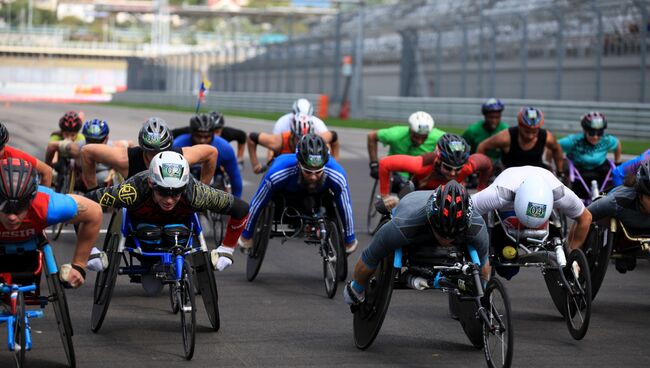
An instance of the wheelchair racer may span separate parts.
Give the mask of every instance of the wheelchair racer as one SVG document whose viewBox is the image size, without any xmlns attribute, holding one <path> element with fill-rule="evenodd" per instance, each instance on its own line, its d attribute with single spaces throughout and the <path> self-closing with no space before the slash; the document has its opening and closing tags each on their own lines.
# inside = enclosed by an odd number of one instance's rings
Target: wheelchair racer
<svg viewBox="0 0 650 368">
<path fill-rule="evenodd" d="M 630 181 L 630 183 L 633 183 L 636 173 L 639 167 L 645 162 L 650 160 L 650 148 L 640 155 L 622 164 L 617 166 L 612 175 L 613 184 L 616 186 L 622 185 L 626 181 Z"/>
<path fill-rule="evenodd" d="M 240 239 L 240 245 L 243 251 L 249 250 L 252 246 L 252 239 L 255 226 L 261 212 L 272 198 L 274 193 L 279 192 L 296 194 L 323 193 L 329 190 L 333 191 L 334 197 L 341 220 L 343 224 L 346 253 L 351 254 L 357 247 L 357 242 L 354 230 L 353 214 L 346 174 L 342 166 L 330 157 L 325 141 L 322 137 L 314 134 L 307 134 L 302 136 L 296 148 L 295 154 L 288 154 L 279 156 L 264 177 L 251 202 L 249 219 Z"/>
<path fill-rule="evenodd" d="M 175 138 L 172 147 L 176 149 L 202 144 L 208 144 L 216 148 L 218 152 L 215 175 L 222 175 L 222 171 L 228 175 L 232 188 L 232 194 L 241 199 L 242 189 L 242 180 L 235 152 L 227 141 L 213 133 L 216 128 L 216 123 L 213 116 L 208 114 L 194 115 L 190 120 L 190 133 L 181 135 Z M 191 168 L 192 174 L 200 172 L 200 167 L 194 166 Z M 199 178 L 198 174 L 194 177 Z"/>
<path fill-rule="evenodd" d="M 616 187 L 605 196 L 593 202 L 588 206 L 588 210 L 592 213 L 592 218 L 594 222 L 613 217 L 619 220 L 627 228 L 633 233 L 647 234 L 650 227 L 650 162 L 644 161 L 640 165 L 635 176 L 631 180 L 627 180 L 623 186 Z M 630 255 L 629 257 L 617 258 L 615 263 L 617 271 L 624 273 L 628 270 L 634 270 L 636 263 L 636 257 Z"/>
<path fill-rule="evenodd" d="M 172 150 L 182 154 L 188 161 L 190 165 L 201 164 L 201 182 L 209 184 L 214 174 L 218 154 L 215 148 L 209 145 L 197 145 L 176 150 L 172 149 L 173 137 L 166 123 L 163 119 L 152 117 L 143 124 L 139 132 L 138 139 L 139 146 L 133 147 L 112 147 L 102 144 L 87 144 L 82 147 L 81 155 L 83 179 L 84 183 L 89 190 L 97 189 L 96 165 L 100 163 L 108 166 L 127 179 L 142 171 L 147 170 L 151 161 L 156 154 L 163 151 Z"/>
<path fill-rule="evenodd" d="M 486 156 L 482 154 L 470 154 L 470 148 L 463 138 L 455 134 L 446 133 L 438 140 L 435 151 L 418 156 L 398 155 L 386 156 L 379 161 L 379 171 L 380 193 L 387 208 L 392 209 L 398 202 L 397 196 L 390 196 L 390 172 L 408 172 L 417 189 L 434 189 L 451 180 L 455 180 L 459 182 L 464 182 L 466 178 L 474 173 L 480 174 L 478 190 L 485 189 L 492 174 L 492 161 Z"/>
<path fill-rule="evenodd" d="M 365 292 L 368 282 L 374 271 L 383 258 L 403 247 L 443 247 L 471 245 L 476 248 L 481 264 L 481 277 L 485 284 L 489 280 L 490 268 L 488 260 L 489 252 L 489 239 L 486 225 L 482 217 L 473 209 L 472 200 L 464 187 L 454 179 L 432 191 L 418 191 L 410 193 L 404 197 L 393 211 L 392 219 L 377 231 L 355 265 L 352 281 L 347 284 L 344 290 L 344 298 L 347 304 L 354 305 L 362 303 L 365 299 Z"/>
<path fill-rule="evenodd" d="M 611 168 L 606 154 L 611 151 L 615 151 L 614 161 L 618 166 L 621 162 L 621 142 L 615 137 L 605 133 L 607 126 L 607 121 L 604 115 L 599 112 L 589 112 L 581 117 L 582 134 L 578 133 L 561 138 L 558 142 L 564 151 L 567 157 L 572 161 L 587 185 L 593 180 L 602 183 Z M 573 189 L 580 198 L 587 198 L 589 195 L 584 187 L 580 185 L 575 185 Z"/>
<path fill-rule="evenodd" d="M 91 250 L 97 239 L 102 221 L 102 213 L 99 205 L 81 196 L 59 194 L 47 187 L 38 185 L 38 176 L 33 166 L 27 161 L 15 158 L 0 160 L 0 243 L 24 243 L 32 241 L 40 242 L 45 241 L 44 228 L 62 222 L 70 222 L 79 226 L 74 254 L 68 267 L 61 266 L 61 277 L 76 289 L 85 283 L 86 269 Z M 15 263 L 20 265 L 24 254 L 3 254 L 0 258 L 0 263 L 4 265 Z M 67 277 L 62 273 L 67 269 Z"/>
<path fill-rule="evenodd" d="M 475 211 L 481 215 L 485 215 L 492 211 L 497 210 L 503 213 L 503 217 L 507 217 L 508 223 L 519 230 L 523 228 L 536 229 L 545 229 L 548 221 L 554 209 L 574 220 L 566 240 L 569 250 L 578 249 L 583 245 L 591 223 L 592 217 L 580 198 L 549 171 L 540 167 L 530 166 L 508 168 L 502 172 L 490 186 L 472 196 Z M 517 245 L 512 243 L 501 231 L 495 228 L 491 241 L 496 256 L 503 260 L 509 261 L 517 258 Z M 518 267 L 501 268 L 497 266 L 496 271 L 502 276 L 509 279 L 519 272 Z"/>
<path fill-rule="evenodd" d="M 76 142 L 82 142 L 84 138 L 80 131 L 82 127 L 83 122 L 80 116 L 74 111 L 68 111 L 59 119 L 59 130 L 52 133 L 48 144 L 46 148 L 45 163 L 51 166 L 59 161 L 60 156 L 68 157 L 67 152 L 71 143 Z M 55 169 L 59 171 L 57 166 Z"/>
<path fill-rule="evenodd" d="M 542 127 L 544 123 L 544 116 L 541 110 L 531 107 L 524 107 L 519 111 L 517 119 L 518 125 L 504 130 L 485 140 L 477 146 L 477 153 L 487 154 L 490 150 L 499 149 L 502 153 L 502 162 L 505 168 L 530 165 L 539 167 L 548 168 L 543 161 L 544 150 L 547 149 L 552 152 L 552 156 L 558 173 L 563 173 L 563 153 L 561 148 L 552 134 Z"/>
<path fill-rule="evenodd" d="M 172 151 L 158 152 L 152 159 L 148 170 L 137 174 L 118 185 L 99 189 L 86 193 L 87 197 L 98 203 L 105 208 L 127 208 L 135 224 L 154 224 L 159 225 L 183 223 L 187 224 L 193 213 L 208 210 L 230 216 L 222 244 L 211 252 L 211 259 L 214 268 L 221 271 L 230 266 L 233 261 L 232 253 L 237 244 L 237 240 L 247 219 L 248 209 L 247 203 L 229 193 L 221 191 L 199 182 L 190 175 L 189 163 L 180 153 Z"/>
<path fill-rule="evenodd" d="M 311 121 L 313 126 L 313 132 L 318 134 L 320 133 L 327 132 L 329 129 L 321 119 L 313 115 L 313 106 L 306 98 L 301 98 L 293 102 L 292 108 L 292 112 L 286 114 L 282 116 L 275 122 L 272 133 L 275 134 L 281 134 L 290 131 L 292 124 L 296 121 Z M 339 158 L 339 143 L 337 139 L 331 143 L 331 153 L 335 158 Z"/>
<path fill-rule="evenodd" d="M 471 153 L 475 154 L 480 143 L 501 131 L 508 129 L 508 126 L 501 121 L 504 108 L 504 104 L 498 99 L 494 98 L 489 98 L 481 107 L 481 112 L 484 118 L 471 125 L 463 132 L 462 136 L 471 148 Z M 495 164 L 501 160 L 501 152 L 497 149 L 492 149 L 485 152 L 485 155 L 489 157 Z"/>
<path fill-rule="evenodd" d="M 7 145 L 9 138 L 9 132 L 4 122 L 0 122 L 0 160 L 15 158 L 21 159 L 30 163 L 38 173 L 40 178 L 40 184 L 47 187 L 51 186 L 53 173 L 52 172 L 52 168 L 43 162 L 28 154 L 27 153 L 13 147 Z"/>
<path fill-rule="evenodd" d="M 381 142 L 385 146 L 389 146 L 388 156 L 397 154 L 415 156 L 425 154 L 434 150 L 438 141 L 444 132 L 439 129 L 435 128 L 435 123 L 432 117 L 427 113 L 422 111 L 418 111 L 411 114 L 408 119 L 408 126 L 398 126 L 369 132 L 367 138 L 367 146 L 369 158 L 370 176 L 377 180 L 379 176 L 378 149 L 377 142 Z M 405 180 L 405 176 L 393 175 L 396 185 Z"/>
</svg>

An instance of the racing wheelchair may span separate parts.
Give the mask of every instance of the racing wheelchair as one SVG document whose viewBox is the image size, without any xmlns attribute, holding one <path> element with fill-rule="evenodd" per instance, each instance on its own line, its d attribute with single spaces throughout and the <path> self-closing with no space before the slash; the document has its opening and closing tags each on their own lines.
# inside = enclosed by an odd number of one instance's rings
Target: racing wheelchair
<svg viewBox="0 0 650 368">
<path fill-rule="evenodd" d="M 55 191 L 62 194 L 70 194 L 74 193 L 76 182 L 76 164 L 74 158 L 62 157 L 60 162 L 56 165 L 60 168 L 54 184 Z M 62 230 L 66 223 L 59 223 L 51 226 L 51 232 L 52 240 L 56 241 L 60 235 Z"/>
<path fill-rule="evenodd" d="M 375 206 L 376 201 L 380 200 L 382 198 L 378 193 L 379 181 L 377 178 L 372 187 L 370 199 L 367 211 L 366 228 L 368 234 L 372 236 L 377 230 L 382 219 L 382 215 L 377 210 Z M 398 173 L 391 173 L 391 193 L 398 193 L 400 197 L 410 191 L 416 190 L 415 189 L 414 183 L 410 180 L 403 177 Z"/>
<path fill-rule="evenodd" d="M 25 242 L 0 245 L 0 293 L 2 300 L 3 309 L 0 313 L 0 323 L 7 323 L 7 340 L 8 348 L 14 355 L 14 367 L 24 367 L 26 353 L 32 349 L 31 327 L 30 323 L 33 318 L 43 318 L 44 314 L 42 310 L 27 310 L 27 306 L 38 306 L 42 309 L 49 303 L 53 306 L 58 329 L 63 345 L 67 361 L 69 367 L 75 367 L 76 363 L 72 338 L 73 330 L 63 284 L 60 280 L 58 267 L 51 247 L 43 235 L 37 239 L 30 240 Z M 41 295 L 40 290 L 41 273 L 45 274 L 49 295 Z"/>
<path fill-rule="evenodd" d="M 520 267 L 536 267 L 540 268 L 554 304 L 565 320 L 570 334 L 574 339 L 579 340 L 584 337 L 588 329 L 591 313 L 592 289 L 591 279 L 588 261 L 584 253 L 581 249 L 572 250 L 567 257 L 562 238 L 562 229 L 563 225 L 559 215 L 554 211 L 550 219 L 542 228 L 534 229 L 523 228 L 519 223 L 514 211 L 493 211 L 488 214 L 487 223 L 491 239 L 491 251 L 490 262 L 495 272 L 509 279 L 517 273 Z"/>
<path fill-rule="evenodd" d="M 282 242 L 292 238 L 302 236 L 305 243 L 318 246 L 319 251 L 323 264 L 323 277 L 327 296 L 331 299 L 335 295 L 339 281 L 344 281 L 347 276 L 347 257 L 344 244 L 344 236 L 342 223 L 331 191 L 321 195 L 293 196 L 283 193 L 277 193 L 261 212 L 255 225 L 252 247 L 247 257 L 246 274 L 247 279 L 252 282 L 257 276 L 263 262 L 270 238 L 277 237 L 282 237 Z"/>
<path fill-rule="evenodd" d="M 497 278 L 491 279 L 484 290 L 479 274 L 480 263 L 476 250 L 470 245 L 465 249 L 458 247 L 419 247 L 399 249 L 388 257 L 384 258 L 369 281 L 364 302 L 351 308 L 354 315 L 353 320 L 354 339 L 356 347 L 363 350 L 367 348 L 373 343 L 379 332 L 388 309 L 393 290 L 398 289 L 415 288 L 419 290 L 430 289 L 439 289 L 456 299 L 459 309 L 459 320 L 464 331 L 472 344 L 478 348 L 483 348 L 488 367 L 510 367 L 512 360 L 514 340 L 509 298 L 503 283 Z M 377 201 L 377 210 L 382 216 L 381 226 L 390 220 L 390 213 L 383 205 L 383 201 Z"/>
<path fill-rule="evenodd" d="M 582 199 L 583 203 L 587 206 L 597 197 L 609 187 L 613 184 L 612 179 L 612 174 L 616 167 L 612 161 L 613 160 L 607 159 L 609 169 L 603 180 L 599 183 L 595 174 L 589 172 L 582 175 L 573 163 L 572 161 L 567 158 L 566 161 L 568 163 L 569 183 L 572 190 Z"/>
<path fill-rule="evenodd" d="M 194 213 L 188 227 L 183 224 L 166 225 L 162 227 L 154 225 L 135 226 L 131 221 L 126 208 L 114 213 L 110 222 L 103 249 L 108 259 L 108 267 L 97 275 L 94 290 L 94 297 L 91 318 L 91 328 L 93 332 L 98 332 L 102 325 L 109 307 L 118 274 L 129 275 L 133 282 L 139 281 L 153 295 L 161 291 L 164 284 L 169 285 L 169 294 L 172 313 L 180 313 L 183 346 L 185 359 L 191 360 L 194 351 L 196 323 L 196 309 L 195 294 L 201 294 L 213 331 L 218 331 L 220 325 L 217 286 L 209 255 L 198 216 Z M 135 264 L 134 259 L 140 260 L 140 264 Z M 120 268 L 122 260 L 126 266 Z"/>
</svg>

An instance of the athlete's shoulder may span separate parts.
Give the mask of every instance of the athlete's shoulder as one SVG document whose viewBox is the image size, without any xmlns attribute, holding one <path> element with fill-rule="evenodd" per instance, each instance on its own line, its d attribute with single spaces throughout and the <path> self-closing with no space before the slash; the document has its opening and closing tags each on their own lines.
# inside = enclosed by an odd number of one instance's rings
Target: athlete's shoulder
<svg viewBox="0 0 650 368">
<path fill-rule="evenodd" d="M 28 162 L 33 165 L 36 165 L 37 159 L 33 156 L 21 150 L 11 146 L 6 145 L 4 151 L 4 157 L 2 158 L 14 158 L 23 159 L 23 160 Z"/>
<path fill-rule="evenodd" d="M 183 147 L 190 146 L 192 145 L 191 138 L 191 134 L 187 133 L 186 134 L 182 134 L 175 138 L 174 139 L 173 143 L 173 147 Z"/>
</svg>

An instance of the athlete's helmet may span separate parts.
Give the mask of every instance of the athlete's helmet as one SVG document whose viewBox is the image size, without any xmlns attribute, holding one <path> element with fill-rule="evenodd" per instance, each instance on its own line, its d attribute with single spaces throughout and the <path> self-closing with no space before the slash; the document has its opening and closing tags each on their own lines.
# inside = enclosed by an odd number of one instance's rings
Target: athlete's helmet
<svg viewBox="0 0 650 368">
<path fill-rule="evenodd" d="M 297 137 L 301 137 L 308 134 L 314 133 L 313 125 L 311 120 L 306 120 L 294 119 L 291 124 L 291 133 Z"/>
<path fill-rule="evenodd" d="M 598 112 L 590 112 L 582 116 L 581 121 L 581 125 L 584 130 L 603 130 L 607 128 L 607 121 L 605 117 L 602 113 Z"/>
<path fill-rule="evenodd" d="M 547 222 L 551 215 L 553 208 L 553 193 L 550 187 L 542 179 L 535 177 L 529 177 L 524 180 L 516 191 L 514 206 L 516 216 L 522 225 L 529 228 L 539 228 Z"/>
<path fill-rule="evenodd" d="M 0 122 L 0 149 L 1 149 L 5 146 L 9 139 L 9 133 L 4 122 Z"/>
<path fill-rule="evenodd" d="M 635 188 L 638 193 L 646 195 L 650 195 L 650 161 L 643 161 L 637 170 L 636 177 L 636 181 Z"/>
<path fill-rule="evenodd" d="M 466 164 L 470 155 L 470 147 L 465 140 L 461 136 L 454 134 L 446 133 L 438 140 L 436 148 L 440 162 L 445 164 L 451 167 L 458 168 Z"/>
<path fill-rule="evenodd" d="M 138 139 L 139 145 L 144 151 L 157 152 L 168 150 L 172 147 L 173 140 L 173 136 L 166 123 L 162 118 L 152 117 L 144 123 L 139 133 Z"/>
<path fill-rule="evenodd" d="M 490 112 L 502 112 L 504 109 L 504 105 L 499 99 L 493 98 L 489 98 L 482 106 L 481 111 L 483 115 L 485 115 Z"/>
<path fill-rule="evenodd" d="M 28 208 L 38 191 L 38 175 L 34 167 L 28 162 L 21 159 L 14 158 L 10 158 L 0 161 L 0 211 L 6 213 L 19 213 Z"/>
<path fill-rule="evenodd" d="M 156 191 L 172 195 L 179 194 L 183 192 L 189 181 L 190 169 L 187 160 L 179 153 L 171 151 L 164 151 L 155 155 L 150 164 L 149 169 L 149 177 L 153 186 Z"/>
<path fill-rule="evenodd" d="M 309 134 L 302 136 L 296 147 L 296 154 L 298 162 L 303 166 L 310 169 L 319 169 L 325 166 L 329 159 L 329 151 L 325 142 L 321 136 L 314 134 Z"/>
<path fill-rule="evenodd" d="M 469 227 L 472 214 L 472 202 L 470 196 L 464 187 L 453 179 L 435 189 L 426 204 L 426 213 L 430 226 L 440 235 L 446 238 L 451 238 L 460 235 Z"/>
<path fill-rule="evenodd" d="M 434 121 L 430 114 L 422 111 L 416 111 L 410 115 L 408 120 L 410 129 L 414 134 L 423 135 L 428 135 L 434 127 Z"/>
<path fill-rule="evenodd" d="M 83 123 L 77 112 L 73 111 L 68 111 L 60 118 L 59 123 L 59 127 L 61 131 L 68 132 L 78 132 L 81 128 Z"/>
<path fill-rule="evenodd" d="M 313 107 L 311 103 L 306 99 L 305 98 L 301 98 L 293 102 L 292 111 L 295 117 L 300 115 L 304 115 L 308 117 L 309 117 L 310 120 L 313 115 Z"/>
<path fill-rule="evenodd" d="M 103 142 L 109 133 L 109 127 L 106 121 L 98 119 L 93 119 L 85 122 L 82 129 L 82 133 L 85 137 L 86 143 L 99 143 Z"/>
<path fill-rule="evenodd" d="M 313 108 L 311 104 L 307 99 L 302 98 L 295 101 L 292 108 L 293 114 L 293 120 L 291 126 L 291 130 L 293 134 L 299 137 L 309 133 L 313 133 Z"/>
<path fill-rule="evenodd" d="M 225 120 L 224 115 L 216 111 L 213 111 L 209 113 L 209 114 L 212 119 L 213 120 L 215 125 L 215 129 L 219 129 L 224 127 L 225 123 Z"/>
<path fill-rule="evenodd" d="M 197 131 L 202 132 L 211 132 L 216 129 L 216 125 L 214 121 L 210 115 L 206 114 L 197 114 L 190 119 L 190 129 L 192 133 Z"/>
<path fill-rule="evenodd" d="M 541 127 L 544 123 L 544 117 L 543 113 L 539 110 L 533 107 L 524 107 L 519 111 L 518 116 L 518 124 L 521 125 L 530 127 L 537 128 Z"/>
</svg>

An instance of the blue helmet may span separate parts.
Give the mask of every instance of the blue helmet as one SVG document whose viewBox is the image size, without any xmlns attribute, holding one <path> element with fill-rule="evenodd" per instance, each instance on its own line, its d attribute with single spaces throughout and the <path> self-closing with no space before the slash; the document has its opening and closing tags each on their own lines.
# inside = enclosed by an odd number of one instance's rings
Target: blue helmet
<svg viewBox="0 0 650 368">
<path fill-rule="evenodd" d="M 485 115 L 490 112 L 501 112 L 503 111 L 505 106 L 504 105 L 499 99 L 494 98 L 490 98 L 483 104 L 481 110 L 483 115 Z"/>
<path fill-rule="evenodd" d="M 87 143 L 102 143 L 109 133 L 109 127 L 106 121 L 98 119 L 91 119 L 93 120 L 86 121 L 83 126 L 82 131 Z"/>
<path fill-rule="evenodd" d="M 525 126 L 533 128 L 540 128 L 544 123 L 544 115 L 541 110 L 537 109 L 533 107 L 524 107 L 519 111 L 518 116 L 518 125 Z"/>
</svg>

